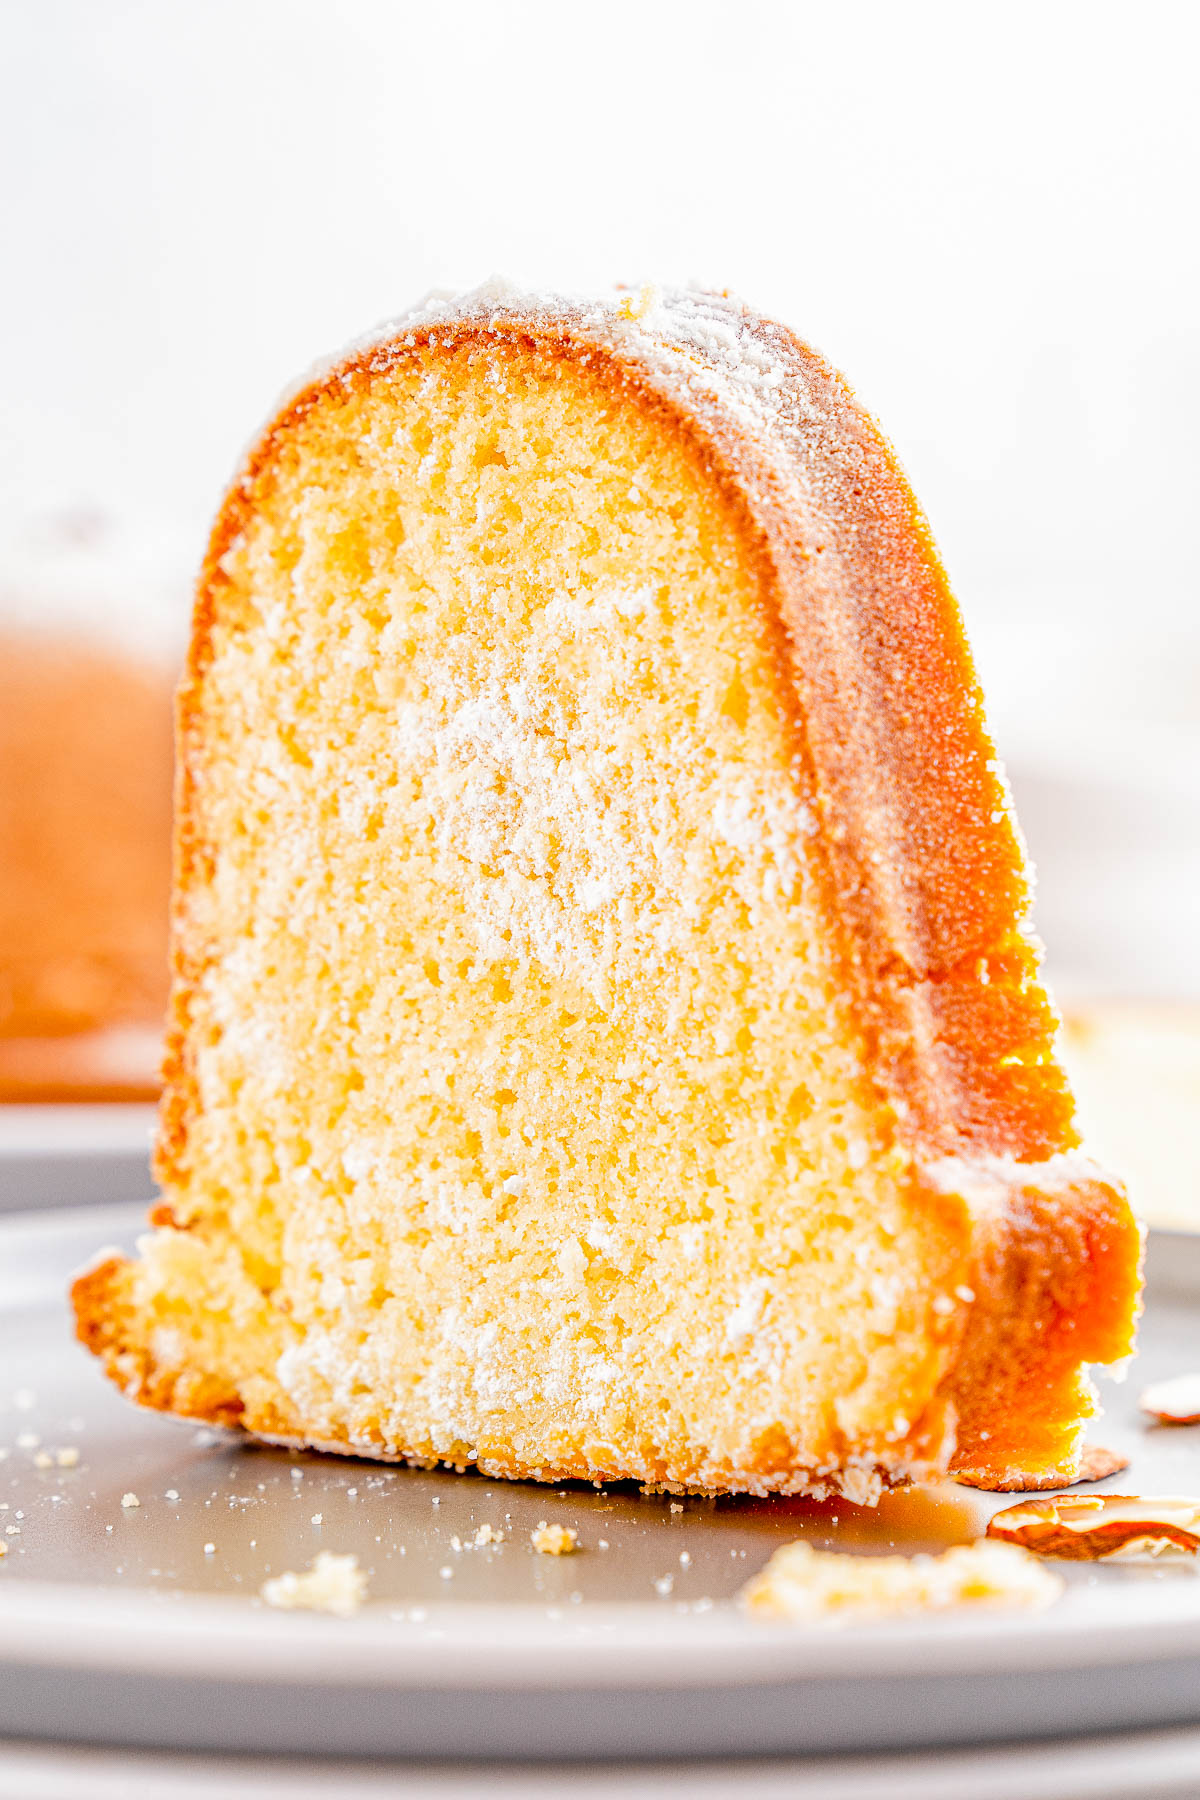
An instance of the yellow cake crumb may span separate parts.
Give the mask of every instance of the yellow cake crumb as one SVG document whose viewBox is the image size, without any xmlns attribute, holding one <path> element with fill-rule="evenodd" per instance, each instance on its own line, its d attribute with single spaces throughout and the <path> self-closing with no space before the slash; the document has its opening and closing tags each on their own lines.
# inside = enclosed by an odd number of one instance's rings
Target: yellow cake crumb
<svg viewBox="0 0 1200 1800">
<path fill-rule="evenodd" d="M 356 1611 L 366 1598 L 367 1582 L 355 1555 L 320 1552 L 308 1571 L 301 1573 L 288 1571 L 263 1583 L 259 1594 L 268 1605 L 285 1610 L 305 1609 L 347 1616 Z"/>
<path fill-rule="evenodd" d="M 931 1611 L 964 1604 L 1037 1608 L 1050 1604 L 1060 1593 L 1064 1583 L 1027 1553 L 1008 1545 L 980 1541 L 972 1545 L 954 1547 L 938 1556 L 865 1556 L 817 1551 L 805 1542 L 793 1542 L 776 1551 L 764 1569 L 744 1588 L 740 1597 L 743 1608 L 754 1616 L 775 1620 L 810 1621 L 877 1618 Z M 996 1550 L 1016 1553 L 997 1557 Z"/>
<path fill-rule="evenodd" d="M 56 1464 L 61 1468 L 67 1469 L 76 1467 L 80 1460 L 80 1452 L 78 1448 L 73 1446 L 67 1446 L 59 1449 L 56 1453 Z"/>
<path fill-rule="evenodd" d="M 504 1542 L 504 1533 L 485 1523 L 478 1528 L 473 1539 L 474 1544 L 481 1547 Z"/>
<path fill-rule="evenodd" d="M 122 1508 L 127 1509 L 132 1509 L 140 1506 L 140 1500 L 136 1493 L 131 1491 L 126 1493 L 122 1496 L 121 1503 Z"/>
<path fill-rule="evenodd" d="M 549 1524 L 545 1521 L 541 1521 L 531 1535 L 531 1541 L 535 1550 L 542 1554 L 557 1556 L 572 1554 L 579 1548 L 577 1533 L 574 1529 L 557 1524 Z"/>
<path fill-rule="evenodd" d="M 642 285 L 636 293 L 631 291 L 624 294 L 618 305 L 618 311 L 621 316 L 640 321 L 647 319 L 661 303 L 661 289 L 655 284 L 647 283 Z"/>
</svg>

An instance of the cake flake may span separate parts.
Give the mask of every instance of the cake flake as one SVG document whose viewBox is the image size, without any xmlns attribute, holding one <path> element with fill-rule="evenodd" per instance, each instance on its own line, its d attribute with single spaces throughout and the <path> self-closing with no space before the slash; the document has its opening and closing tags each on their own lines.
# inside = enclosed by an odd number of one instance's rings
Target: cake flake
<svg viewBox="0 0 1200 1800">
<path fill-rule="evenodd" d="M 577 1530 L 556 1523 L 550 1524 L 543 1519 L 530 1534 L 532 1546 L 540 1554 L 558 1556 L 573 1554 L 579 1549 Z"/>
<path fill-rule="evenodd" d="M 284 1610 L 311 1610 L 346 1617 L 357 1611 L 367 1596 L 367 1579 L 355 1555 L 321 1551 L 309 1569 L 300 1573 L 287 1571 L 264 1582 L 260 1589 L 261 1598 L 270 1606 Z"/>
<path fill-rule="evenodd" d="M 1024 1550 L 985 1541 L 952 1548 L 937 1556 L 874 1556 L 817 1550 L 800 1540 L 777 1549 L 765 1568 L 741 1591 L 741 1605 L 757 1618 L 810 1623 L 878 1619 L 970 1606 L 1043 1608 L 1058 1597 L 1064 1583 Z"/>
</svg>

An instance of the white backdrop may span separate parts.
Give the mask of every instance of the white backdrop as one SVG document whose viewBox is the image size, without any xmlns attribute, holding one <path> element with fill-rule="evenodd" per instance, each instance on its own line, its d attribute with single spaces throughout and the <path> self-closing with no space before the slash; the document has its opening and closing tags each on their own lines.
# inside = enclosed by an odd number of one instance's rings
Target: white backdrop
<svg viewBox="0 0 1200 1800">
<path fill-rule="evenodd" d="M 191 561 L 236 454 L 282 385 L 314 357 L 435 285 L 471 284 L 493 272 L 549 286 L 651 278 L 727 284 L 788 319 L 844 369 L 897 444 L 933 522 L 979 649 L 1002 742 L 1018 762 L 1041 764 L 1136 733 L 1174 758 L 1189 744 L 1200 691 L 1196 518 L 1200 476 L 1200 129 L 1196 93 L 1200 6 L 1163 0 L 1010 0 L 1002 7 L 910 0 L 772 4 L 767 0 L 409 4 L 380 0 L 8 0 L 0 148 L 6 276 L 0 286 L 6 431 L 0 449 L 0 522 L 64 501 L 100 501 L 143 532 L 166 534 Z"/>
</svg>

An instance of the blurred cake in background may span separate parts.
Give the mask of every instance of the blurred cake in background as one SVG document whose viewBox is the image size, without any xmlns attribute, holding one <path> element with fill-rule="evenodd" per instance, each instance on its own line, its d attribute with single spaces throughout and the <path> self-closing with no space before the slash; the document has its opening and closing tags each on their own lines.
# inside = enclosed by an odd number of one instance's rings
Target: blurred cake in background
<svg viewBox="0 0 1200 1800">
<path fill-rule="evenodd" d="M 166 1002 L 171 795 L 171 696 L 187 609 L 187 584 L 161 543 L 144 533 L 124 535 L 110 518 L 80 510 L 0 533 L 0 1100 L 149 1098 L 157 1091 L 162 1019 Z"/>
</svg>

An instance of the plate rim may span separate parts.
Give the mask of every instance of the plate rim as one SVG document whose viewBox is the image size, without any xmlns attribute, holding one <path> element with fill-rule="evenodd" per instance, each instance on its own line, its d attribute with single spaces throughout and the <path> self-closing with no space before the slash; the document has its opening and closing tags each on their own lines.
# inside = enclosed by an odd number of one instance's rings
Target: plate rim
<svg viewBox="0 0 1200 1800">
<path fill-rule="evenodd" d="M 699 1614 L 686 1603 L 671 1611 L 649 1602 L 590 1603 L 585 1614 L 527 1601 L 488 1607 L 423 1603 L 420 1623 L 402 1607 L 370 1601 L 350 1620 L 272 1610 L 256 1595 L 126 1591 L 111 1583 L 54 1583 L 22 1579 L 11 1566 L 0 1572 L 0 1668 L 140 1672 L 217 1681 L 233 1674 L 270 1684 L 469 1691 L 660 1690 L 748 1687 L 819 1681 L 1065 1671 L 1200 1658 L 1200 1568 L 1174 1565 L 1146 1572 L 1152 1579 L 1093 1587 L 1075 1582 L 1059 1606 L 1037 1613 L 980 1612 L 860 1623 L 779 1623 L 749 1619 L 728 1601 Z M 0 1217 L 0 1253 L 35 1252 L 79 1233 L 94 1239 L 88 1261 L 145 1227 L 144 1203 L 14 1213 Z M 1172 1238 L 1183 1238 L 1200 1282 L 1200 1235 L 1152 1232 L 1166 1270 L 1173 1267 Z M 39 1306 L 64 1293 L 61 1272 L 51 1281 L 20 1284 L 20 1305 Z M 18 1302 L 0 1285 L 0 1309 Z"/>
</svg>

